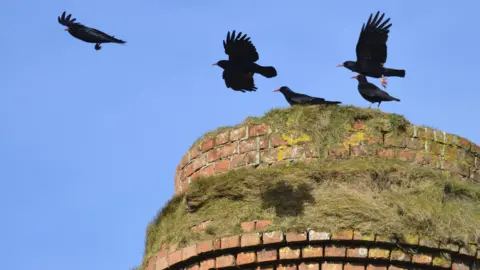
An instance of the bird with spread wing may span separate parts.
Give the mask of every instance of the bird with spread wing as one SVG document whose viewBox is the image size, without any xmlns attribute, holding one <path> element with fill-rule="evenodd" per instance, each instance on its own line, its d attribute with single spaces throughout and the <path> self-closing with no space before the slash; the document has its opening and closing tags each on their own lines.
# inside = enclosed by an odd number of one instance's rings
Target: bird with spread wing
<svg viewBox="0 0 480 270">
<path fill-rule="evenodd" d="M 225 82 L 226 87 L 234 90 L 243 92 L 250 91 L 257 91 L 253 77 L 255 73 L 257 73 L 267 78 L 271 78 L 277 76 L 277 70 L 272 66 L 261 66 L 255 63 L 255 62 L 259 60 L 259 55 L 255 47 L 248 36 L 239 32 L 237 36 L 234 30 L 231 34 L 229 30 L 227 37 L 223 42 L 224 49 L 229 58 L 228 60 L 222 60 L 212 65 L 217 65 L 223 69 L 223 73 L 222 77 Z"/>
<path fill-rule="evenodd" d="M 107 34 L 103 32 L 93 28 L 87 27 L 77 22 L 75 18 L 71 18 L 72 14 L 65 16 L 66 12 L 64 11 L 61 16 L 58 17 L 58 22 L 63 25 L 67 27 L 64 31 L 67 31 L 74 37 L 88 43 L 95 43 L 95 50 L 101 50 L 101 43 L 114 43 L 123 44 L 127 42 L 122 40 L 121 40 Z"/>
<path fill-rule="evenodd" d="M 387 81 L 386 77 L 405 77 L 405 70 L 392 69 L 383 67 L 387 59 L 387 40 L 392 23 L 388 24 L 391 18 L 386 19 L 382 23 L 385 13 L 380 16 L 380 12 L 378 11 L 373 19 L 372 18 L 373 14 L 370 14 L 367 24 L 363 24 L 356 47 L 356 51 L 357 61 L 345 61 L 344 63 L 337 66 L 338 67 L 342 66 L 354 72 L 360 73 L 365 76 L 376 78 L 381 78 L 381 83 L 385 89 L 387 85 Z"/>
</svg>

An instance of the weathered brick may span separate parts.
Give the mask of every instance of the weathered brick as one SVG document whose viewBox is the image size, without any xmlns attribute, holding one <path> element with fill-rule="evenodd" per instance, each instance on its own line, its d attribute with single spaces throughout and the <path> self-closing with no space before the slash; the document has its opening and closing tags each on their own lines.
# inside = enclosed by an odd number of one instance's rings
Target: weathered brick
<svg viewBox="0 0 480 270">
<path fill-rule="evenodd" d="M 364 145 L 355 145 L 350 147 L 350 155 L 354 157 L 358 157 L 367 156 L 371 155 L 368 150 L 370 150 Z"/>
<path fill-rule="evenodd" d="M 365 129 L 366 128 L 366 124 L 362 121 L 356 121 L 353 125 L 352 129 L 355 131 L 360 131 Z"/>
<path fill-rule="evenodd" d="M 388 268 L 388 270 L 409 270 L 406 268 L 401 268 L 397 266 L 393 265 L 390 265 Z"/>
<path fill-rule="evenodd" d="M 324 262 L 321 267 L 322 270 L 341 270 L 343 269 L 343 265 L 344 264 L 340 263 Z"/>
<path fill-rule="evenodd" d="M 201 145 L 201 149 L 203 153 L 204 153 L 212 149 L 213 149 L 214 145 L 214 139 L 206 139 L 208 140 L 204 140 Z"/>
<path fill-rule="evenodd" d="M 241 153 L 243 153 L 255 150 L 257 149 L 257 139 L 255 138 L 251 138 L 240 142 L 239 146 L 240 152 Z"/>
<path fill-rule="evenodd" d="M 457 244 L 453 243 L 440 243 L 440 249 L 451 250 L 449 251 L 458 252 L 459 250 L 459 246 Z"/>
<path fill-rule="evenodd" d="M 422 246 L 424 246 L 432 248 L 437 248 L 439 247 L 439 243 L 431 238 L 432 237 L 426 236 L 422 236 L 419 241 L 419 245 Z"/>
<path fill-rule="evenodd" d="M 230 137 L 229 131 L 227 131 L 218 134 L 215 139 L 215 145 L 221 145 L 227 143 L 229 140 L 229 135 Z"/>
<path fill-rule="evenodd" d="M 284 140 L 280 134 L 271 134 L 270 137 L 270 143 L 271 147 L 285 146 L 289 144 L 288 143 L 285 139 Z"/>
<path fill-rule="evenodd" d="M 395 134 L 393 133 L 386 133 L 384 137 L 384 145 L 388 147 L 406 148 L 406 139 L 404 136 Z"/>
<path fill-rule="evenodd" d="M 224 256 L 217 257 L 216 260 L 216 266 L 217 268 L 234 266 L 235 264 L 235 257 L 232 255 L 222 255 Z"/>
<path fill-rule="evenodd" d="M 272 163 L 278 160 L 279 150 L 279 148 L 268 148 L 270 149 L 266 149 L 260 152 L 260 158 L 261 162 L 270 163 Z"/>
<path fill-rule="evenodd" d="M 258 139 L 258 149 L 262 150 L 263 149 L 267 149 L 269 146 L 269 142 L 268 137 L 265 137 L 264 136 L 256 138 Z"/>
<path fill-rule="evenodd" d="M 404 234 L 399 240 L 399 241 L 401 244 L 418 245 L 419 243 L 419 235 L 413 234 Z"/>
<path fill-rule="evenodd" d="M 170 266 L 175 264 L 181 261 L 182 259 L 182 250 L 176 250 L 178 251 L 169 252 L 168 255 L 168 263 Z"/>
<path fill-rule="evenodd" d="M 253 251 L 249 252 L 242 252 L 237 255 L 236 265 L 242 265 L 254 263 L 256 260 L 256 253 Z"/>
<path fill-rule="evenodd" d="M 232 142 L 224 145 L 220 148 L 219 148 L 221 152 L 221 158 L 225 158 L 230 156 L 236 154 L 238 149 L 238 142 Z"/>
<path fill-rule="evenodd" d="M 229 160 L 222 160 L 214 163 L 214 167 L 215 173 L 220 173 L 225 172 L 229 170 Z"/>
<path fill-rule="evenodd" d="M 460 247 L 459 252 L 461 254 L 467 255 L 470 256 L 475 256 L 477 252 L 477 246 L 475 245 L 468 245 Z"/>
<path fill-rule="evenodd" d="M 267 134 L 269 130 L 269 126 L 265 124 L 260 124 L 258 125 L 250 125 L 249 128 L 249 135 L 250 137 L 257 136 L 261 136 Z"/>
<path fill-rule="evenodd" d="M 306 263 L 304 262 L 298 265 L 298 270 L 320 270 L 320 265 L 317 263 Z"/>
<path fill-rule="evenodd" d="M 255 221 L 252 221 L 248 222 L 243 222 L 241 223 L 241 227 L 243 232 L 253 232 L 255 229 Z"/>
<path fill-rule="evenodd" d="M 369 251 L 369 258 L 380 259 L 389 259 L 390 254 L 390 250 L 379 248 L 371 248 Z"/>
<path fill-rule="evenodd" d="M 300 242 L 307 241 L 307 235 L 308 234 L 304 233 L 289 232 L 285 234 L 287 243 L 288 242 Z"/>
<path fill-rule="evenodd" d="M 284 241 L 284 235 L 282 231 L 273 231 L 275 232 L 271 232 L 263 233 L 263 244 L 279 243 Z"/>
<path fill-rule="evenodd" d="M 397 159 L 408 162 L 411 162 L 415 160 L 416 152 L 413 150 L 399 150 L 397 153 Z"/>
<path fill-rule="evenodd" d="M 159 258 L 156 262 L 156 267 L 152 269 L 154 270 L 162 270 L 168 268 L 168 264 L 167 257 L 163 257 Z"/>
<path fill-rule="evenodd" d="M 186 179 L 182 181 L 181 182 L 181 189 L 184 193 L 188 188 L 188 180 Z"/>
<path fill-rule="evenodd" d="M 202 154 L 194 160 L 192 160 L 192 164 L 194 165 L 194 171 L 195 171 L 203 167 L 207 164 L 207 154 Z"/>
<path fill-rule="evenodd" d="M 193 163 L 191 163 L 187 165 L 185 169 L 186 176 L 188 176 L 192 175 L 195 171 L 195 164 Z"/>
<path fill-rule="evenodd" d="M 207 240 L 205 241 L 204 241 L 197 243 L 197 253 L 200 254 L 212 251 L 213 249 L 213 241 L 211 240 Z"/>
<path fill-rule="evenodd" d="M 215 259 L 208 259 L 206 260 L 205 260 L 201 262 L 200 263 L 200 270 L 208 270 L 212 268 L 215 268 Z"/>
<path fill-rule="evenodd" d="M 367 264 L 366 270 L 386 270 L 389 268 L 386 266 L 373 264 L 369 264 L 368 266 Z"/>
<path fill-rule="evenodd" d="M 248 234 L 245 234 L 241 236 L 241 246 L 243 247 L 259 245 L 261 243 L 261 239 L 259 234 L 257 233 L 252 233 Z"/>
<path fill-rule="evenodd" d="M 353 264 L 349 263 L 344 265 L 344 270 L 363 270 L 365 269 L 365 265 L 361 264 Z"/>
<path fill-rule="evenodd" d="M 394 156 L 394 149 L 390 148 L 382 148 L 378 150 L 376 154 L 378 157 L 385 158 L 393 158 Z"/>
<path fill-rule="evenodd" d="M 400 249 L 395 249 L 391 251 L 391 255 L 390 260 L 395 261 L 404 261 L 409 262 L 412 260 L 411 255 L 407 253 Z"/>
<path fill-rule="evenodd" d="M 300 249 L 296 248 L 284 247 L 279 249 L 279 255 L 280 259 L 295 259 L 300 258 Z"/>
<path fill-rule="evenodd" d="M 302 253 L 302 257 L 305 258 L 310 258 L 323 257 L 323 246 L 313 245 L 315 246 L 307 246 L 303 248 Z"/>
<path fill-rule="evenodd" d="M 326 232 L 318 232 L 311 230 L 308 232 L 309 236 L 309 241 L 317 241 L 326 240 L 330 240 L 330 233 Z"/>
<path fill-rule="evenodd" d="M 207 160 L 209 163 L 220 159 L 221 155 L 221 151 L 218 147 L 217 149 L 213 149 L 208 152 L 207 153 Z"/>
<path fill-rule="evenodd" d="M 235 129 L 230 132 L 230 140 L 232 141 L 236 141 L 247 138 L 246 127 L 240 127 Z"/>
<path fill-rule="evenodd" d="M 263 249 L 265 250 L 258 251 L 257 254 L 257 261 L 260 262 L 274 261 L 277 260 L 277 250 L 275 249 Z"/>
<path fill-rule="evenodd" d="M 272 224 L 272 221 L 270 220 L 260 220 L 256 222 L 255 228 L 257 231 L 261 231 L 265 229 L 270 225 Z"/>
<path fill-rule="evenodd" d="M 443 254 L 434 256 L 432 263 L 433 266 L 438 266 L 446 268 L 452 267 L 451 266 L 452 263 L 450 254 L 446 253 L 441 253 Z"/>
<path fill-rule="evenodd" d="M 180 169 L 183 168 L 189 163 L 190 159 L 190 154 L 188 151 L 182 158 L 180 162 L 179 167 Z"/>
<path fill-rule="evenodd" d="M 334 240 L 352 240 L 353 238 L 353 230 L 340 230 L 342 231 L 334 232 L 332 235 L 331 239 Z"/>
<path fill-rule="evenodd" d="M 202 170 L 198 171 L 197 171 L 193 173 L 190 177 L 190 182 L 193 182 L 201 176 L 202 176 L 201 171 Z"/>
<path fill-rule="evenodd" d="M 182 249 L 182 260 L 186 260 L 192 257 L 197 255 L 196 245 L 191 245 Z"/>
<path fill-rule="evenodd" d="M 409 149 L 416 150 L 420 150 L 424 149 L 424 144 L 417 138 L 409 138 L 411 139 L 406 139 L 406 147 Z"/>
<path fill-rule="evenodd" d="M 213 248 L 214 250 L 218 250 L 221 249 L 221 239 L 215 239 L 217 240 L 213 240 Z"/>
<path fill-rule="evenodd" d="M 358 247 L 356 248 L 351 248 L 347 249 L 347 257 L 356 258 L 366 258 L 368 255 L 368 248 L 364 247 Z"/>
<path fill-rule="evenodd" d="M 255 269 L 258 270 L 275 270 L 275 267 L 273 266 L 259 266 Z"/>
<path fill-rule="evenodd" d="M 390 243 L 394 243 L 395 241 L 396 240 L 388 236 L 380 235 L 376 235 L 375 237 L 375 241 L 378 242 Z"/>
<path fill-rule="evenodd" d="M 297 270 L 297 266 L 294 264 L 278 264 L 276 269 L 279 270 Z"/>
<path fill-rule="evenodd" d="M 459 261 L 455 261 L 454 263 L 453 261 L 452 267 L 451 265 L 452 269 L 453 270 L 470 270 L 470 267 L 464 262 Z"/>
<path fill-rule="evenodd" d="M 204 177 L 208 177 L 213 175 L 215 172 L 214 167 L 213 165 L 209 165 L 205 167 L 203 167 L 200 171 L 200 176 Z"/>
<path fill-rule="evenodd" d="M 328 152 L 330 158 L 334 159 L 338 159 L 347 158 L 349 155 L 349 149 L 344 147 L 336 147 L 334 148 L 330 148 Z"/>
<path fill-rule="evenodd" d="M 353 239 L 356 240 L 373 241 L 375 240 L 375 235 L 372 233 L 363 233 L 358 231 L 354 231 L 354 234 Z"/>
<path fill-rule="evenodd" d="M 240 238 L 238 235 L 234 235 L 234 236 L 225 237 L 221 238 L 221 247 L 222 249 L 235 248 L 240 246 Z"/>
<path fill-rule="evenodd" d="M 346 249 L 347 248 L 333 245 L 328 245 L 330 246 L 325 246 L 325 257 L 345 257 L 346 253 Z"/>
<path fill-rule="evenodd" d="M 240 154 L 233 156 L 231 161 L 230 162 L 230 166 L 232 169 L 242 167 L 247 165 L 247 161 L 246 154 Z"/>
</svg>

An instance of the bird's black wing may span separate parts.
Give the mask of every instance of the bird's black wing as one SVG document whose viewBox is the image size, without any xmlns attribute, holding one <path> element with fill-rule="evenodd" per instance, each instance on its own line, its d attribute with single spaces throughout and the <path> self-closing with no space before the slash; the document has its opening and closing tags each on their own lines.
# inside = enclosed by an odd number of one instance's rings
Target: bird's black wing
<svg viewBox="0 0 480 270">
<path fill-rule="evenodd" d="M 379 17 L 380 12 L 378 11 L 373 19 L 371 14 L 368 20 L 366 25 L 363 24 L 358 41 L 356 46 L 357 62 L 364 63 L 380 64 L 382 65 L 386 62 L 387 58 L 387 47 L 386 43 L 388 38 L 389 29 L 392 25 L 391 23 L 387 25 L 391 18 L 389 18 L 382 22 L 385 15 L 385 12 Z"/>
<path fill-rule="evenodd" d="M 85 31 L 89 36 L 93 37 L 100 42 L 109 42 L 122 41 L 117 39 L 116 38 L 101 31 L 94 28 L 86 28 Z"/>
<path fill-rule="evenodd" d="M 290 98 L 292 101 L 298 104 L 307 104 L 311 103 L 311 102 L 314 98 L 310 96 L 304 94 L 300 94 L 296 93 L 293 97 Z"/>
<path fill-rule="evenodd" d="M 235 71 L 228 70 L 224 70 L 222 76 L 225 82 L 226 86 L 233 89 L 233 90 L 246 91 L 256 91 L 257 89 L 255 85 L 253 77 L 253 73 L 243 73 Z"/>
<path fill-rule="evenodd" d="M 71 19 L 72 14 L 70 14 L 67 16 L 65 16 L 66 14 L 65 10 L 60 17 L 59 15 L 58 18 L 58 22 L 63 25 L 69 27 L 74 26 L 72 25 L 83 26 L 82 24 L 74 22 L 76 21 L 76 18 Z"/>
<path fill-rule="evenodd" d="M 258 53 L 255 47 L 245 33 L 242 37 L 242 32 L 239 32 L 237 36 L 235 36 L 235 31 L 231 32 L 233 33 L 228 32 L 226 40 L 223 41 L 223 45 L 225 50 L 225 53 L 229 56 L 229 60 L 233 62 L 239 62 L 252 63 L 258 61 L 259 57 Z"/>
</svg>

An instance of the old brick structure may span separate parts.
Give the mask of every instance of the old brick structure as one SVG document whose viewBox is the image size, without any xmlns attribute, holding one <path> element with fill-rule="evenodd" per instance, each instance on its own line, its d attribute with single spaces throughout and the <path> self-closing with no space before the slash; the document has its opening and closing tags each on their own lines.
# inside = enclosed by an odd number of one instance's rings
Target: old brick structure
<svg viewBox="0 0 480 270">
<path fill-rule="evenodd" d="M 164 246 L 153 256 L 149 258 L 145 266 L 147 270 L 178 269 L 287 269 L 298 270 L 339 269 L 480 269 L 480 244 L 477 239 L 465 245 L 439 242 L 414 234 L 404 238 L 393 239 L 373 234 L 362 234 L 353 230 L 347 230 L 335 232 L 323 232 L 308 230 L 302 233 L 269 230 L 272 220 L 254 220 L 241 223 L 242 233 L 218 237 L 181 248 Z M 245 124 L 225 130 L 200 140 L 185 154 L 175 172 L 175 193 L 180 194 L 186 191 L 191 183 L 202 176 L 206 177 L 243 167 L 260 168 L 281 165 L 291 162 L 300 161 L 307 162 L 318 159 L 327 160 L 338 160 L 360 158 L 368 156 L 402 160 L 411 164 L 450 171 L 457 174 L 467 181 L 480 182 L 480 147 L 464 138 L 441 131 L 419 126 L 409 125 L 402 134 L 366 132 L 367 124 L 362 121 L 353 121 L 348 135 L 339 144 L 324 151 L 313 146 L 312 138 L 305 134 L 291 134 L 276 130 L 267 124 Z M 190 229 L 194 231 L 203 231 L 211 221 L 207 220 Z"/>
</svg>

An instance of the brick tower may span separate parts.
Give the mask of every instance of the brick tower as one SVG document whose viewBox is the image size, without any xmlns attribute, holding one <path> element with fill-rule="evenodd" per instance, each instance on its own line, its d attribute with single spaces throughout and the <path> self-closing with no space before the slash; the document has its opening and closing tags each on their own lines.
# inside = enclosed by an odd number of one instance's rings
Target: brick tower
<svg viewBox="0 0 480 270">
<path fill-rule="evenodd" d="M 296 270 L 339 269 L 480 269 L 480 147 L 464 138 L 438 130 L 411 124 L 401 116 L 352 107 L 313 107 L 276 109 L 259 118 L 249 118 L 235 127 L 222 128 L 207 134 L 193 145 L 180 161 L 175 173 L 175 195 L 148 226 L 144 261 L 141 269 L 153 270 L 172 269 L 288 269 Z"/>
</svg>

